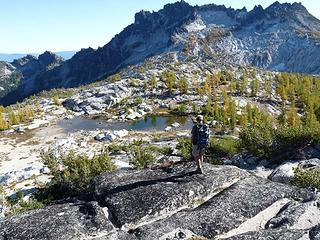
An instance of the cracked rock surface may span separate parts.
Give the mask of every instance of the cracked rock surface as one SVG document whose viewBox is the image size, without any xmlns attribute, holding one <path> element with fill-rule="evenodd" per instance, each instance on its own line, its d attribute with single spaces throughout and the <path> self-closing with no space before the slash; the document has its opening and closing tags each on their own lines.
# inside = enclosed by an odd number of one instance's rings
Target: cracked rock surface
<svg viewBox="0 0 320 240">
<path fill-rule="evenodd" d="M 147 220 L 151 220 L 158 217 L 162 218 L 167 215 L 171 215 L 179 209 L 191 207 L 200 203 L 242 178 L 249 174 L 235 167 L 206 165 L 206 174 L 202 175 L 194 172 L 196 168 L 195 164 L 190 163 L 176 166 L 174 173 L 169 174 L 161 170 L 155 171 L 145 170 L 138 172 L 133 171 L 131 172 L 127 171 L 113 174 L 108 174 L 102 175 L 94 180 L 92 186 L 95 196 L 101 203 L 109 208 L 113 215 L 116 225 L 120 227 L 126 224 L 135 225 Z"/>
<path fill-rule="evenodd" d="M 91 186 L 93 202 L 69 203 L 49 206 L 43 209 L 29 212 L 25 214 L 0 220 L 0 240 L 9 239 L 82 239 L 105 240 L 113 239 L 122 240 L 147 240 L 162 239 L 166 240 L 191 239 L 195 237 L 202 239 L 245 239 L 281 239 L 285 240 L 306 239 L 311 240 L 320 239 L 319 205 L 319 197 L 314 192 L 275 182 L 258 177 L 236 167 L 205 164 L 205 174 L 198 174 L 194 172 L 196 164 L 192 162 L 176 163 L 173 172 L 168 173 L 162 169 L 137 171 L 131 170 L 124 170 L 109 174 L 103 174 L 97 177 L 92 182 Z"/>
</svg>

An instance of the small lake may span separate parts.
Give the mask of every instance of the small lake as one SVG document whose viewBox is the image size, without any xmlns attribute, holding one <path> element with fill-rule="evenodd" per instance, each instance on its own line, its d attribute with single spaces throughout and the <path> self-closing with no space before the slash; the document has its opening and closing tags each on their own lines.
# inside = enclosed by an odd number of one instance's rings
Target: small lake
<svg viewBox="0 0 320 240">
<path fill-rule="evenodd" d="M 58 126 L 66 132 L 71 133 L 76 132 L 81 130 L 85 130 L 90 131 L 98 129 L 111 130 L 119 130 L 123 129 L 137 131 L 163 131 L 168 126 L 174 123 L 178 123 L 181 125 L 176 130 L 184 130 L 191 129 L 193 125 L 191 118 L 186 116 L 160 115 L 149 115 L 141 119 L 135 121 L 117 122 L 119 121 L 110 122 L 103 119 L 95 119 L 80 117 L 75 117 L 72 119 L 68 119 L 62 120 L 58 122 Z"/>
</svg>

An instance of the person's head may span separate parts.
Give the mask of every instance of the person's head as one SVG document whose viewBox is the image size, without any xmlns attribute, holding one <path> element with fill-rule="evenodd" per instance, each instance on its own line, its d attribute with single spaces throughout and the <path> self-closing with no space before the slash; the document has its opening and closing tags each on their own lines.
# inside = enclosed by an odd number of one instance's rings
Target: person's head
<svg viewBox="0 0 320 240">
<path fill-rule="evenodd" d="M 202 115 L 198 115 L 196 118 L 197 123 L 201 124 L 202 122 L 203 124 L 203 116 Z"/>
</svg>

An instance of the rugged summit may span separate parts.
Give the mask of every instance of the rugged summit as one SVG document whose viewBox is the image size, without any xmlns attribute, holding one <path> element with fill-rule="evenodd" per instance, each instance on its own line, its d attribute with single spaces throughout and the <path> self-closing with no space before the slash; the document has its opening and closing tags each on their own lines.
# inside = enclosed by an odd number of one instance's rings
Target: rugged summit
<svg viewBox="0 0 320 240">
<path fill-rule="evenodd" d="M 260 5 L 248 12 L 245 8 L 238 10 L 213 4 L 201 6 L 192 6 L 183 1 L 177 3 L 165 5 L 163 9 L 157 12 L 141 11 L 135 15 L 135 21 L 112 39 L 108 44 L 96 50 L 90 48 L 81 50 L 74 57 L 57 67 L 50 69 L 30 78 L 23 74 L 23 83 L 17 91 L 1 100 L 0 103 L 8 104 L 18 100 L 13 97 L 19 95 L 20 99 L 44 89 L 77 86 L 98 80 L 107 75 L 114 73 L 125 66 L 142 62 L 148 57 L 162 55 L 169 52 L 175 53 L 178 61 L 186 61 L 191 58 L 196 58 L 200 61 L 207 61 L 220 62 L 227 66 L 232 65 L 250 65 L 271 70 L 320 74 L 320 21 L 314 17 L 299 3 L 288 4 L 276 2 L 264 10 Z"/>
<path fill-rule="evenodd" d="M 64 59 L 51 52 L 47 51 L 37 57 L 32 55 L 28 55 L 22 58 L 15 60 L 11 63 L 3 62 L 1 66 L 6 66 L 3 71 L 7 74 L 2 74 L 0 71 L 0 78 L 10 79 L 6 81 L 9 84 L 5 85 L 0 82 L 0 86 L 3 86 L 3 94 L 0 93 L 0 97 L 5 95 L 5 99 L 0 99 L 0 103 L 3 101 L 4 104 L 9 103 L 14 103 L 21 100 L 26 96 L 33 94 L 37 90 L 43 89 L 42 84 L 44 83 L 37 81 L 38 77 L 60 65 L 64 62 Z"/>
</svg>

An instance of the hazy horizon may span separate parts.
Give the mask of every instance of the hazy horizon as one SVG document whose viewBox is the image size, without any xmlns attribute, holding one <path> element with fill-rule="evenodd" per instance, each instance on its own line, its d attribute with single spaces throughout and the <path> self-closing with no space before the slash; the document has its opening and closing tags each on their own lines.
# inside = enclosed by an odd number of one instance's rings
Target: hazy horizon
<svg viewBox="0 0 320 240">
<path fill-rule="evenodd" d="M 40 54 L 47 50 L 53 52 L 78 51 L 82 48 L 98 48 L 108 43 L 114 36 L 122 31 L 125 27 L 134 22 L 134 14 L 140 10 L 157 11 L 161 9 L 165 4 L 170 3 L 177 2 L 177 0 L 162 0 L 156 1 L 138 0 L 134 1 L 124 0 L 110 2 L 97 0 L 88 1 L 84 0 L 60 0 L 52 1 L 32 0 L 26 1 L 12 0 L 2 4 L 0 11 L 0 26 L 2 30 L 2 36 L 0 39 L 0 53 L 7 54 Z M 211 3 L 239 9 L 245 6 L 249 11 L 256 5 L 261 5 L 265 8 L 275 2 L 270 0 L 257 1 L 249 3 L 243 0 L 233 2 L 225 0 L 185 0 L 192 5 L 202 5 Z M 320 3 L 308 0 L 299 0 L 308 10 L 312 14 L 319 19 L 320 17 Z M 298 1 L 292 1 L 278 1 L 282 3 L 287 2 L 292 3 Z"/>
</svg>

